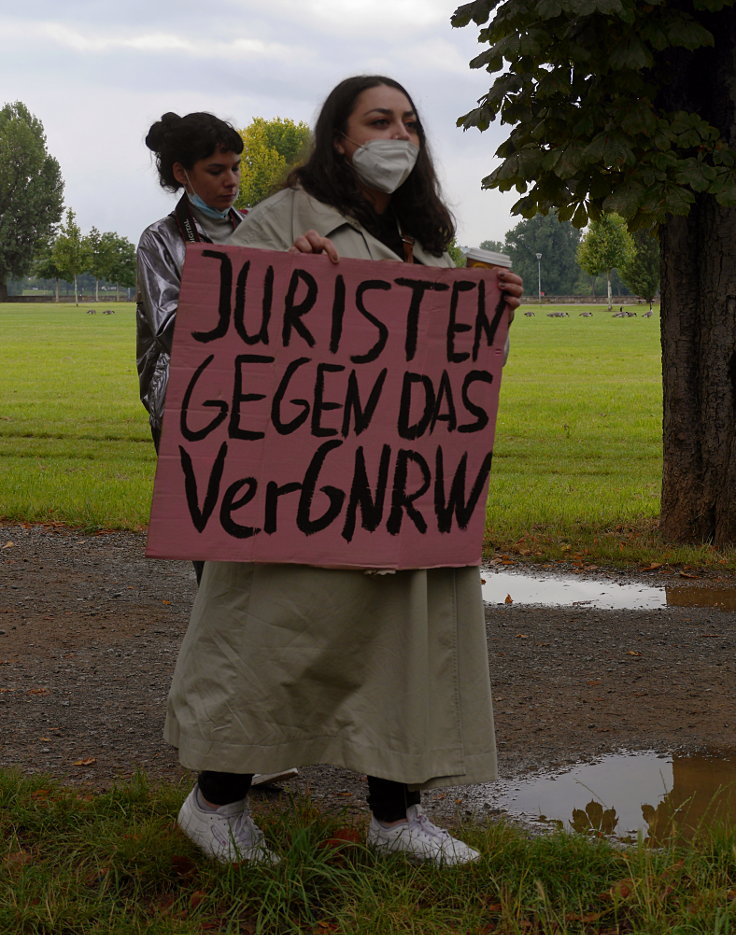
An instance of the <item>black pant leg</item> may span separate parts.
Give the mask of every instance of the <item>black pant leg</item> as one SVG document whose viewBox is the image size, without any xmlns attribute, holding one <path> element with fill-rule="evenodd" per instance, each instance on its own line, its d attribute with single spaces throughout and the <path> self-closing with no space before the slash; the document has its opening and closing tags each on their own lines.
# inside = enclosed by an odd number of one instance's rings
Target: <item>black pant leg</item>
<svg viewBox="0 0 736 935">
<path fill-rule="evenodd" d="M 420 804 L 420 792 L 416 790 L 410 790 L 406 784 L 394 781 L 367 776 L 369 793 L 367 799 L 370 809 L 377 820 L 387 822 L 398 821 L 406 817 L 407 809 L 411 806 Z"/>
<path fill-rule="evenodd" d="M 201 771 L 198 776 L 198 783 L 201 794 L 211 805 L 222 806 L 244 799 L 249 791 L 253 774 L 240 774 L 212 771 Z"/>
</svg>

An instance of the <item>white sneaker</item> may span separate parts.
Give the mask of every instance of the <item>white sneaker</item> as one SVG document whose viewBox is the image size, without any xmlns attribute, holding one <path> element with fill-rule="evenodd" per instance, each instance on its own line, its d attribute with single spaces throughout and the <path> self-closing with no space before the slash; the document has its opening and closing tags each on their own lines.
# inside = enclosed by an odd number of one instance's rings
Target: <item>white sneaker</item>
<svg viewBox="0 0 736 935">
<path fill-rule="evenodd" d="M 298 772 L 297 768 L 288 768 L 284 770 L 272 773 L 260 774 L 254 774 L 251 782 L 251 786 L 268 785 L 291 779 L 297 776 Z"/>
<path fill-rule="evenodd" d="M 407 808 L 407 822 L 387 828 L 384 827 L 372 816 L 367 838 L 368 845 L 385 852 L 404 852 L 415 859 L 432 861 L 439 865 L 452 866 L 479 860 L 481 854 L 464 843 L 454 838 L 445 830 L 439 828 L 428 819 L 420 806 L 414 805 Z"/>
<path fill-rule="evenodd" d="M 263 834 L 250 817 L 245 799 L 222 806 L 213 811 L 202 807 L 198 799 L 198 786 L 195 786 L 185 800 L 178 814 L 177 823 L 186 836 L 202 849 L 207 855 L 223 862 L 250 861 L 273 864 L 278 863 L 279 859 L 265 844 Z"/>
</svg>

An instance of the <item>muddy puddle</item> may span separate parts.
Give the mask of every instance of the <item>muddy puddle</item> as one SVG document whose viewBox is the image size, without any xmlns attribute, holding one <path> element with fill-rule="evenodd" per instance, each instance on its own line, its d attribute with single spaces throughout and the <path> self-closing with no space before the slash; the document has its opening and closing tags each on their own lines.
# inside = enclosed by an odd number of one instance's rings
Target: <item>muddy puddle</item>
<svg viewBox="0 0 736 935">
<path fill-rule="evenodd" d="M 485 567 L 482 571 L 484 601 L 491 604 L 521 604 L 553 606 L 588 606 L 592 608 L 622 610 L 648 610 L 672 606 L 695 607 L 710 607 L 723 610 L 736 610 L 736 589 L 713 586 L 651 586 L 588 578 L 572 574 L 529 574 L 521 572 L 500 572 Z"/>
<path fill-rule="evenodd" d="M 463 806 L 478 814 L 495 809 L 529 826 L 556 828 L 631 842 L 640 838 L 655 846 L 674 838 L 690 840 L 702 830 L 736 822 L 736 751 L 719 755 L 665 756 L 653 752 L 615 753 L 556 774 L 537 774 L 526 779 L 482 784 L 463 796 Z"/>
</svg>

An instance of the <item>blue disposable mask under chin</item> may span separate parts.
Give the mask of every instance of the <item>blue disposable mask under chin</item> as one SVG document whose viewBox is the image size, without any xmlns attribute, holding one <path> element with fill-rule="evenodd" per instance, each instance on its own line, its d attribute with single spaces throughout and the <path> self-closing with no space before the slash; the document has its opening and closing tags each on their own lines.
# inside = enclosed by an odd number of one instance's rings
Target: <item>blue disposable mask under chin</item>
<svg viewBox="0 0 736 935">
<path fill-rule="evenodd" d="M 195 192 L 191 193 L 187 192 L 187 196 L 191 204 L 207 217 L 216 220 L 223 220 L 229 217 L 230 208 L 223 211 L 213 208 L 205 203 L 203 199 Z"/>
</svg>

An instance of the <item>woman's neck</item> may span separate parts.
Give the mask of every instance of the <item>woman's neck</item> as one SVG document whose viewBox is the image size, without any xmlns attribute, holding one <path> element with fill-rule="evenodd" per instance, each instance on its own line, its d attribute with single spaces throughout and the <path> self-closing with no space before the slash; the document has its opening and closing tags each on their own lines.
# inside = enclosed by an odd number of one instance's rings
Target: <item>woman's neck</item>
<svg viewBox="0 0 736 935">
<path fill-rule="evenodd" d="M 222 243 L 228 240 L 233 230 L 233 226 L 229 218 L 222 219 L 209 217 L 199 210 L 196 206 L 192 206 L 192 210 L 196 217 L 198 222 L 205 233 L 214 243 Z"/>
<path fill-rule="evenodd" d="M 391 194 L 363 186 L 361 186 L 361 191 L 366 200 L 370 203 L 376 213 L 382 216 L 386 212 L 391 202 Z"/>
</svg>

